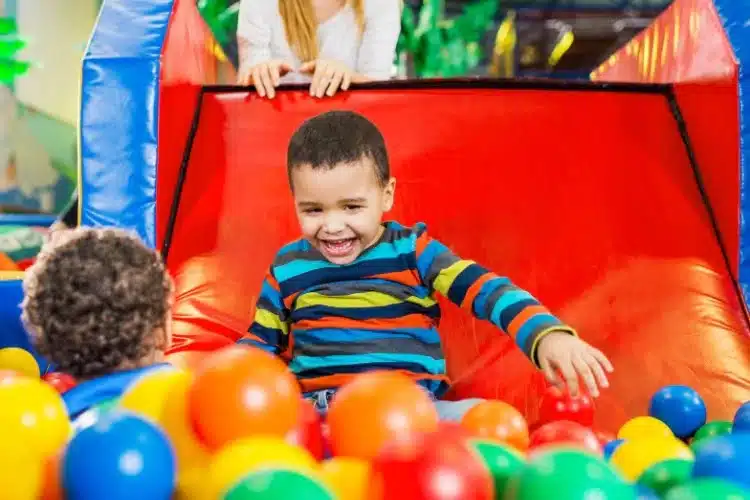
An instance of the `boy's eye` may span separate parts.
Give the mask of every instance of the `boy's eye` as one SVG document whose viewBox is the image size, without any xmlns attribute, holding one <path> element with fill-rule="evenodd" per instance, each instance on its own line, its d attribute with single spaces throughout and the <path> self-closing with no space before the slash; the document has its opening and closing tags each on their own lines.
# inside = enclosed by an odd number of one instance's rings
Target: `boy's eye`
<svg viewBox="0 0 750 500">
<path fill-rule="evenodd" d="M 345 209 L 349 211 L 354 211 L 362 208 L 362 206 L 360 205 L 347 205 L 346 204 Z"/>
<path fill-rule="evenodd" d="M 303 213 L 308 214 L 312 214 L 321 213 L 322 211 L 322 209 L 318 208 L 307 208 L 303 210 Z"/>
</svg>

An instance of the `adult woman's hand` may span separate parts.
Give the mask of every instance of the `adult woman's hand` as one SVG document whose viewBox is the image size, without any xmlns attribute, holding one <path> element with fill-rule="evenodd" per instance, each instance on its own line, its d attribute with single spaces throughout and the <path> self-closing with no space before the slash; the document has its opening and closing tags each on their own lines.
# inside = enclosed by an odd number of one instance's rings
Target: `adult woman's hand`
<svg viewBox="0 0 750 500">
<path fill-rule="evenodd" d="M 254 85 L 258 94 L 262 97 L 275 98 L 275 89 L 280 83 L 280 78 L 293 70 L 291 64 L 283 60 L 271 60 L 241 69 L 236 82 L 240 85 Z"/>
<path fill-rule="evenodd" d="M 300 72 L 312 75 L 312 80 L 310 88 L 310 95 L 320 98 L 326 95 L 330 97 L 335 95 L 338 90 L 347 90 L 352 82 L 359 82 L 364 81 L 364 78 L 354 72 L 344 64 L 336 61 L 318 59 L 304 63 L 299 70 Z"/>
</svg>

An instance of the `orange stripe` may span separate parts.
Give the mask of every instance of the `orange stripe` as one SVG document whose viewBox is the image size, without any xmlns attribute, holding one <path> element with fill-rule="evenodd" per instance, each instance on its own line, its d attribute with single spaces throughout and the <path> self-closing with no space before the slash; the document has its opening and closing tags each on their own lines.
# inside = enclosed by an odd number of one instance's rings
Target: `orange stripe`
<svg viewBox="0 0 750 500">
<path fill-rule="evenodd" d="M 525 323 L 532 317 L 541 313 L 548 313 L 548 311 L 543 305 L 536 305 L 534 306 L 530 306 L 521 311 L 510 323 L 508 326 L 508 334 L 515 340 L 518 331 L 522 326 Z"/>
<path fill-rule="evenodd" d="M 420 256 L 426 247 L 431 241 L 431 239 L 426 233 L 422 233 L 417 239 L 415 249 L 417 259 Z"/>
<path fill-rule="evenodd" d="M 310 392 L 324 389 L 337 388 L 347 383 L 359 374 L 336 374 L 327 376 L 310 379 L 303 379 L 299 380 L 303 392 Z M 425 380 L 438 380 L 450 383 L 450 380 L 447 375 L 419 374 L 403 370 L 392 370 L 395 372 L 401 373 L 407 376 L 414 381 Z"/>
<path fill-rule="evenodd" d="M 283 302 L 286 309 L 291 310 L 292 306 L 292 305 L 298 296 L 301 292 L 298 291 L 283 299 Z"/>
<path fill-rule="evenodd" d="M 370 276 L 372 278 L 387 280 L 397 282 L 409 286 L 419 286 L 419 279 L 417 275 L 416 271 L 410 270 L 401 271 L 374 275 Z"/>
<path fill-rule="evenodd" d="M 280 287 L 278 282 L 275 278 L 271 272 L 267 273 L 266 279 L 269 284 L 272 288 L 278 292 L 279 290 L 280 292 Z"/>
<path fill-rule="evenodd" d="M 474 300 L 484 284 L 491 279 L 496 276 L 491 273 L 487 273 L 482 276 L 469 287 L 463 301 L 461 305 L 461 308 L 472 309 L 473 303 Z"/>
<path fill-rule="evenodd" d="M 427 316 L 420 314 L 412 314 L 394 318 L 385 318 L 353 319 L 328 316 L 317 319 L 300 320 L 293 325 L 294 330 L 317 328 L 362 329 L 385 330 L 390 330 L 400 328 L 430 328 L 435 326 L 435 323 Z"/>
<path fill-rule="evenodd" d="M 268 342 L 253 334 L 249 332 L 242 336 L 240 340 L 243 339 L 248 339 L 259 343 L 264 345 L 268 345 Z"/>
</svg>

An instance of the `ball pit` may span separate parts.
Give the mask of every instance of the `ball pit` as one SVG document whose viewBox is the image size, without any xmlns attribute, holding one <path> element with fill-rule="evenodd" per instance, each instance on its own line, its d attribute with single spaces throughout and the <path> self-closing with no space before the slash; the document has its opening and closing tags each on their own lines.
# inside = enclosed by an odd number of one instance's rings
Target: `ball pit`
<svg viewBox="0 0 750 500">
<path fill-rule="evenodd" d="M 745 429 L 748 404 L 738 409 L 733 426 L 725 421 L 699 422 L 694 405 L 678 404 L 661 413 L 652 406 L 617 429 L 592 429 L 591 404 L 574 406 L 545 403 L 555 411 L 538 412 L 543 418 L 531 425 L 518 410 L 498 400 L 481 403 L 460 422 L 438 422 L 434 405 L 418 385 L 397 373 L 373 372 L 356 377 L 332 399 L 328 417 L 325 421 L 289 382 L 289 374 L 264 352 L 246 346 L 232 346 L 210 354 L 192 369 L 170 368 L 146 371 L 106 408 L 93 407 L 70 423 L 54 378 L 45 379 L 7 370 L 0 375 L 0 417 L 4 443 L 0 450 L 0 489 L 18 500 L 87 500 L 97 498 L 228 500 L 574 500 L 593 498 L 601 500 L 750 500 L 750 434 Z M 219 420 L 215 408 L 203 407 L 223 398 L 224 420 Z M 548 391 L 548 398 L 560 401 L 571 400 L 564 391 Z M 654 394 L 657 401 L 676 389 L 666 387 Z M 283 422 L 270 422 L 268 415 L 279 416 L 291 410 Z M 677 426 L 682 411 L 692 425 Z M 241 428 L 242 421 L 252 421 L 257 427 Z M 696 396 L 685 387 L 678 394 Z M 226 421 L 228 428 L 213 429 Z M 244 393 L 251 401 L 240 400 Z"/>
</svg>

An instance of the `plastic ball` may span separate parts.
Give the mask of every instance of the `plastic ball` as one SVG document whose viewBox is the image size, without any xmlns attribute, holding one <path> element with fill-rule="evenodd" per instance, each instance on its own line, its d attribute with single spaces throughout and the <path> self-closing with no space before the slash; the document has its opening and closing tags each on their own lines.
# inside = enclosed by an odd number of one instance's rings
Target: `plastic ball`
<svg viewBox="0 0 750 500">
<path fill-rule="evenodd" d="M 675 437 L 667 438 L 663 438 L 625 440 L 614 452 L 610 458 L 610 462 L 628 481 L 635 481 L 650 467 L 659 462 L 672 459 L 693 460 L 693 454 L 689 447 Z"/>
<path fill-rule="evenodd" d="M 51 456 L 46 459 L 43 464 L 42 479 L 42 488 L 40 500 L 65 500 L 65 495 L 62 486 L 62 479 L 61 475 L 62 469 L 62 452 Z"/>
<path fill-rule="evenodd" d="M 316 477 L 309 476 L 296 471 L 284 470 L 263 470 L 244 477 L 221 498 L 227 500 L 334 500 L 334 493 Z"/>
<path fill-rule="evenodd" d="M 163 412 L 168 393 L 175 384 L 179 384 L 182 379 L 191 380 L 191 374 L 173 368 L 165 367 L 147 372 L 139 377 L 128 386 L 119 400 L 119 407 L 123 409 L 147 418 L 154 422 L 158 422 Z"/>
<path fill-rule="evenodd" d="M 299 418 L 301 394 L 298 382 L 282 360 L 260 349 L 245 346 L 235 345 L 216 351 L 202 361 L 188 395 L 189 409 L 197 434 L 210 449 L 215 450 L 237 439 L 259 434 L 283 437 L 296 426 Z"/>
<path fill-rule="evenodd" d="M 323 460 L 326 451 L 327 445 L 323 432 L 322 418 L 311 402 L 304 400 L 301 403 L 301 408 L 299 421 L 297 425 L 286 437 L 287 442 L 305 448 L 318 460 Z"/>
<path fill-rule="evenodd" d="M 669 490 L 663 500 L 750 500 L 750 492 L 734 484 L 718 479 L 706 479 L 695 480 Z"/>
<path fill-rule="evenodd" d="M 360 459 L 343 457 L 335 457 L 322 463 L 321 474 L 326 484 L 329 485 L 338 500 L 361 500 L 367 498 L 367 493 L 369 485 L 371 470 L 370 464 L 366 461 Z"/>
<path fill-rule="evenodd" d="M 27 351 L 23 349 L 15 347 L 8 347 L 0 349 L 0 370 L 9 370 L 31 378 L 40 378 L 40 368 L 35 358 Z"/>
<path fill-rule="evenodd" d="M 2 497 L 15 500 L 38 500 L 43 487 L 43 467 L 44 461 L 28 446 L 27 437 L 20 433 L 10 433 L 2 436 L 2 446 L 0 446 L 0 490 Z"/>
<path fill-rule="evenodd" d="M 674 438 L 674 435 L 669 427 L 662 421 L 650 416 L 640 416 L 632 419 L 625 423 L 620 429 L 617 435 L 618 439 L 631 440 L 644 438 L 648 439 L 667 438 Z"/>
<path fill-rule="evenodd" d="M 693 443 L 697 443 L 700 441 L 731 433 L 733 425 L 732 422 L 726 421 L 712 421 L 702 426 L 695 434 L 693 438 Z"/>
<path fill-rule="evenodd" d="M 63 458 L 63 486 L 68 496 L 77 500 L 91 500 L 105 498 L 109 500 L 132 499 L 145 500 L 170 498 L 174 488 L 176 471 L 175 460 L 169 441 L 165 434 L 152 423 L 137 415 L 116 411 L 107 414 L 95 424 L 78 432 L 69 443 Z"/>
<path fill-rule="evenodd" d="M 465 440 L 438 432 L 415 434 L 408 440 L 393 441 L 385 446 L 372 463 L 372 476 L 369 500 L 492 500 L 494 496 L 494 483 L 489 471 L 473 448 Z"/>
<path fill-rule="evenodd" d="M 358 376 L 339 389 L 329 408 L 327 419 L 330 431 L 331 447 L 335 455 L 371 459 L 375 457 L 387 442 L 408 439 L 414 433 L 435 431 L 438 426 L 439 417 L 436 409 L 428 394 L 411 379 L 398 372 L 368 372 Z"/>
<path fill-rule="evenodd" d="M 38 379 L 19 377 L 10 380 L 0 385 L 0 443 L 12 436 L 21 436 L 36 452 L 42 459 L 58 452 L 67 442 L 71 432 L 71 428 L 66 407 L 61 397 L 54 388 Z"/>
<path fill-rule="evenodd" d="M 245 476 L 263 469 L 282 469 L 299 472 L 303 474 L 314 474 L 319 472 L 319 465 L 311 454 L 302 448 L 285 442 L 282 438 L 269 436 L 257 436 L 238 440 L 226 446 L 211 457 L 207 475 L 208 489 L 211 493 L 212 498 L 220 498 L 224 495 Z"/>
<path fill-rule="evenodd" d="M 750 442 L 750 434 L 744 433 L 736 433 L 712 438 L 697 448 L 693 473 L 693 478 L 715 478 L 737 483 L 746 488 L 750 488 Z"/>
<path fill-rule="evenodd" d="M 509 490 L 505 495 L 505 500 L 538 500 L 552 498 L 556 500 L 578 500 L 586 498 L 595 498 L 605 500 L 635 500 L 635 490 L 621 479 L 619 475 L 602 459 L 584 451 L 562 448 L 558 449 L 550 449 L 533 457 L 526 468 L 517 476 L 510 481 Z"/>
<path fill-rule="evenodd" d="M 595 406 L 592 398 L 587 394 L 583 393 L 574 397 L 566 390 L 551 386 L 546 390 L 541 399 L 539 411 L 539 420 L 536 424 L 539 426 L 550 422 L 562 420 L 575 422 L 587 427 L 593 426 Z"/>
<path fill-rule="evenodd" d="M 689 460 L 684 460 L 677 459 L 673 460 L 668 460 L 656 463 L 645 470 L 638 479 L 638 484 L 645 486 L 662 496 L 670 489 L 688 481 L 691 477 L 693 462 Z"/>
<path fill-rule="evenodd" d="M 582 425 L 575 422 L 565 421 L 553 421 L 542 426 L 532 433 L 530 440 L 530 449 L 534 449 L 549 445 L 554 445 L 558 446 L 563 445 L 576 448 L 587 451 L 600 456 L 602 455 L 602 449 L 598 439 L 592 430 Z"/>
<path fill-rule="evenodd" d="M 63 394 L 72 388 L 76 386 L 77 383 L 74 377 L 68 374 L 60 372 L 51 372 L 44 375 L 42 379 L 56 390 L 58 393 Z"/>
<path fill-rule="evenodd" d="M 660 497 L 654 491 L 647 487 L 640 485 L 635 485 L 636 500 L 660 500 Z"/>
<path fill-rule="evenodd" d="M 750 433 L 750 402 L 745 402 L 737 411 L 733 419 L 733 432 L 746 432 Z"/>
<path fill-rule="evenodd" d="M 605 459 L 609 459 L 614 452 L 625 440 L 620 439 L 616 439 L 606 443 L 603 447 L 603 455 Z"/>
<path fill-rule="evenodd" d="M 484 401 L 473 407 L 466 413 L 461 421 L 461 425 L 476 437 L 489 439 L 505 443 L 519 450 L 524 451 L 529 447 L 529 432 L 527 422 L 521 413 L 513 406 L 501 401 Z"/>
<path fill-rule="evenodd" d="M 495 498 L 503 498 L 508 488 L 508 485 L 511 479 L 521 473 L 526 465 L 525 457 L 519 453 L 516 449 L 508 445 L 488 441 L 478 440 L 472 440 L 471 445 L 481 457 L 484 464 L 489 470 L 493 479 L 495 494 Z"/>
<path fill-rule="evenodd" d="M 690 437 L 702 426 L 706 423 L 707 412 L 705 403 L 697 391 L 687 386 L 681 385 L 670 385 L 660 389 L 651 397 L 649 408 L 649 415 L 665 423 L 676 437 L 683 439 Z"/>
</svg>

